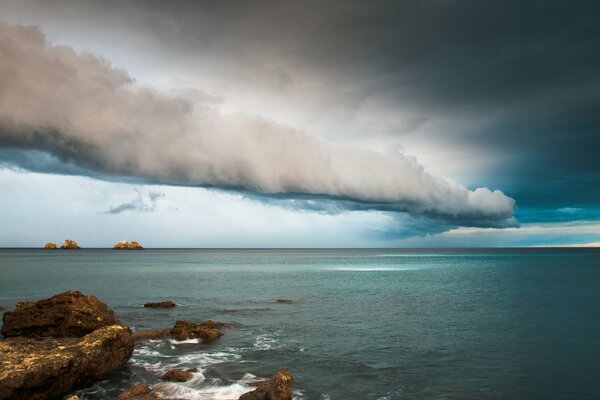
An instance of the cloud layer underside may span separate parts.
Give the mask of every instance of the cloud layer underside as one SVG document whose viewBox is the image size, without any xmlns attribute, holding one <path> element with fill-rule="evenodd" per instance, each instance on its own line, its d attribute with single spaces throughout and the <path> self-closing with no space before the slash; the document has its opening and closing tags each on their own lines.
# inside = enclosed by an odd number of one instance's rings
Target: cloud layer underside
<svg viewBox="0 0 600 400">
<path fill-rule="evenodd" d="M 50 153 L 62 160 L 102 174 L 137 177 L 169 184 L 234 188 L 268 196 L 288 198 L 312 196 L 339 199 L 341 207 L 402 211 L 458 225 L 503 227 L 516 225 L 514 217 L 515 201 L 500 191 L 481 188 L 471 191 L 453 181 L 427 173 L 415 158 L 396 152 L 383 153 L 349 145 L 328 142 L 264 118 L 239 114 L 221 114 L 206 104 L 194 103 L 184 98 L 170 96 L 138 83 L 124 71 L 113 68 L 107 60 L 88 53 L 78 53 L 70 48 L 49 43 L 37 28 L 0 24 L 0 147 L 36 150 Z"/>
</svg>

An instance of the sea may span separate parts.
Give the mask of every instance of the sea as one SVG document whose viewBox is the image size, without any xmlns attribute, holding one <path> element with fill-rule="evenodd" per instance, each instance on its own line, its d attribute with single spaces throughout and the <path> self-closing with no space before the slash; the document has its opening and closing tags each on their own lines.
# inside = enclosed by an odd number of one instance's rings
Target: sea
<svg viewBox="0 0 600 400">
<path fill-rule="evenodd" d="M 135 383 L 159 384 L 164 394 L 183 399 L 236 399 L 243 393 L 254 389 L 248 383 L 273 376 L 281 367 L 288 367 L 294 375 L 294 398 L 322 400 L 339 399 L 375 400 L 400 399 L 600 399 L 600 249 L 533 248 L 523 249 L 148 249 L 141 251 L 4 249 L 0 250 L 0 307 L 10 311 L 18 301 L 42 299 L 69 289 L 95 295 L 110 306 L 121 321 L 136 330 L 172 326 L 178 318 L 198 322 L 209 319 L 230 323 L 221 338 L 208 345 L 195 340 L 160 339 L 139 343 L 126 367 L 106 380 L 77 392 L 86 400 L 112 399 Z M 175 367 L 198 368 L 192 380 L 182 383 L 159 383 L 164 372 Z M 171 300 L 180 306 L 173 309 L 144 309 L 145 302 Z"/>
</svg>

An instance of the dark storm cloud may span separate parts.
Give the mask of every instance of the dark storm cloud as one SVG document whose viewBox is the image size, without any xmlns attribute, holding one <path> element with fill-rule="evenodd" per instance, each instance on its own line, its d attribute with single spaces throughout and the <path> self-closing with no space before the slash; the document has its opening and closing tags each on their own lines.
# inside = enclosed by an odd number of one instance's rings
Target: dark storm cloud
<svg viewBox="0 0 600 400">
<path fill-rule="evenodd" d="M 147 193 L 138 188 L 135 192 L 135 198 L 130 201 L 116 205 L 111 206 L 108 210 L 104 211 L 103 214 L 118 214 L 129 211 L 132 212 L 154 212 L 156 209 L 158 200 L 164 196 L 164 193 L 149 191 Z"/>
<path fill-rule="evenodd" d="M 42 20 L 58 13 L 83 34 L 88 30 L 97 36 L 120 34 L 128 51 L 153 51 L 166 68 L 175 65 L 221 75 L 243 92 L 260 91 L 283 93 L 298 98 L 325 114 L 335 114 L 349 120 L 369 102 L 393 114 L 400 111 L 407 122 L 385 132 L 392 137 L 423 136 L 425 141 L 449 143 L 452 147 L 473 146 L 482 154 L 501 159 L 494 169 L 478 176 L 475 184 L 505 188 L 518 199 L 534 205 L 539 203 L 570 204 L 600 202 L 600 157 L 596 156 L 600 146 L 600 23 L 600 4 L 593 1 L 403 1 L 369 2 L 332 1 L 194 2 L 180 1 L 78 2 L 34 2 L 0 2 Z M 436 121 L 454 121 L 446 126 L 435 125 Z M 437 131 L 428 131 L 428 126 L 436 126 Z M 369 137 L 370 130 L 360 134 Z"/>
</svg>

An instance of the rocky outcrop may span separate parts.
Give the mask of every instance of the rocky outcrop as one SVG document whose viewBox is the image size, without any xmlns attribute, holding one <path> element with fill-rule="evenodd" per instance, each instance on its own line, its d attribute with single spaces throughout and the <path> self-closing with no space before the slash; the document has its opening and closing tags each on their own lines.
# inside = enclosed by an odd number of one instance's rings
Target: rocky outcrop
<svg viewBox="0 0 600 400">
<path fill-rule="evenodd" d="M 209 320 L 199 323 L 195 323 L 183 320 L 178 320 L 173 328 L 152 329 L 137 331 L 133 334 L 136 341 L 155 339 L 171 336 L 179 340 L 194 338 L 199 338 L 205 343 L 211 342 L 223 335 L 220 329 L 226 325 L 221 322 L 217 322 Z"/>
<path fill-rule="evenodd" d="M 224 327 L 223 323 L 208 320 L 198 324 L 188 321 L 178 320 L 170 332 L 171 335 L 178 339 L 199 338 L 206 342 L 210 342 L 223 335 L 219 328 Z"/>
<path fill-rule="evenodd" d="M 252 385 L 257 387 L 255 390 L 244 394 L 237 400 L 292 400 L 293 377 L 290 371 L 286 368 L 283 369 L 279 370 L 275 377 L 269 380 L 256 383 Z"/>
<path fill-rule="evenodd" d="M 12 337 L 0 341 L 0 399 L 23 400 L 40 400 L 53 399 L 79 387 L 85 386 L 106 378 L 112 373 L 123 366 L 133 353 L 134 342 L 130 329 L 120 325 L 111 325 L 102 327 L 80 338 L 54 338 Z"/>
<path fill-rule="evenodd" d="M 64 240 L 60 248 L 63 249 L 80 249 L 80 247 L 75 240 L 71 240 L 68 239 Z"/>
<path fill-rule="evenodd" d="M 87 296 L 78 291 L 66 291 L 50 298 L 32 302 L 26 301 L 17 303 L 15 310 L 5 312 L 3 318 L 3 326 L 1 332 L 5 337 L 26 336 L 81 337 L 99 328 L 110 325 L 120 324 L 106 304 L 94 296 Z"/>
<path fill-rule="evenodd" d="M 157 302 L 149 302 L 144 304 L 144 307 L 149 308 L 173 308 L 177 306 L 177 304 L 172 301 L 168 300 L 167 301 Z"/>
<path fill-rule="evenodd" d="M 44 248 L 45 249 L 57 249 L 57 245 L 56 244 L 52 242 L 47 242 L 49 243 L 45 243 Z"/>
<path fill-rule="evenodd" d="M 169 371 L 163 375 L 162 379 L 166 381 L 175 382 L 185 382 L 189 380 L 193 377 L 193 372 L 197 372 L 197 369 L 190 369 L 186 370 L 184 369 L 176 368 Z"/>
<path fill-rule="evenodd" d="M 136 241 L 130 241 L 132 242 L 126 241 L 120 241 L 114 245 L 113 249 L 118 250 L 140 250 L 144 249 L 142 245 Z"/>
</svg>

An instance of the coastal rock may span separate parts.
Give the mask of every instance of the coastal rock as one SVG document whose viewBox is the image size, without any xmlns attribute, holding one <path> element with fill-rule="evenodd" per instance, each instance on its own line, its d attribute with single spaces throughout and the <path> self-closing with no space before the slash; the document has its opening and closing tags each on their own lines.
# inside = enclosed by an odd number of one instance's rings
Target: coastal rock
<svg viewBox="0 0 600 400">
<path fill-rule="evenodd" d="M 78 396 L 74 395 L 68 397 L 64 400 L 80 400 L 80 398 Z"/>
<path fill-rule="evenodd" d="M 166 381 L 175 382 L 184 382 L 190 380 L 193 376 L 193 375 L 192 371 L 178 368 L 177 368 L 170 370 L 166 373 L 163 375 L 162 379 Z"/>
<path fill-rule="evenodd" d="M 117 398 L 117 400 L 126 400 L 136 398 L 136 397 L 150 393 L 151 389 L 145 384 L 136 384 L 132 386 L 127 390 L 121 393 Z"/>
<path fill-rule="evenodd" d="M 199 338 L 206 342 L 210 342 L 223 335 L 219 328 L 223 327 L 225 323 L 216 322 L 208 320 L 198 324 L 188 321 L 178 320 L 173 328 L 171 329 L 170 334 L 179 340 L 193 338 Z"/>
<path fill-rule="evenodd" d="M 24 336 L 81 337 L 99 328 L 120 323 L 114 316 L 113 312 L 102 302 L 94 296 L 87 296 L 78 291 L 67 291 L 51 297 L 34 302 L 25 301 L 17 303 L 15 311 L 6 311 L 3 316 L 3 326 L 1 332 L 5 337 Z"/>
<path fill-rule="evenodd" d="M 45 243 L 44 248 L 45 249 L 57 249 L 57 245 L 56 244 L 52 242 L 47 242 L 49 243 Z"/>
<path fill-rule="evenodd" d="M 150 329 L 137 331 L 133 334 L 135 342 L 137 341 L 157 339 L 169 336 L 175 337 L 176 339 L 181 340 L 192 338 L 200 338 L 205 344 L 212 341 L 223 335 L 220 329 L 226 325 L 220 322 L 216 322 L 209 320 L 199 323 L 195 323 L 188 321 L 178 320 L 173 328 Z"/>
<path fill-rule="evenodd" d="M 60 248 L 63 249 L 80 249 L 80 247 L 75 240 L 71 240 L 68 239 L 64 240 Z"/>
<path fill-rule="evenodd" d="M 149 308 L 173 308 L 177 306 L 177 304 L 172 301 L 168 300 L 167 301 L 157 302 L 149 302 L 144 304 L 144 307 Z"/>
<path fill-rule="evenodd" d="M 120 241 L 114 245 L 113 249 L 120 250 L 140 250 L 144 249 L 139 242 L 135 241 L 130 241 L 132 242 L 126 241 Z"/>
<path fill-rule="evenodd" d="M 277 299 L 277 301 L 275 302 L 282 304 L 293 304 L 294 302 L 293 300 L 287 299 Z"/>
<path fill-rule="evenodd" d="M 81 338 L 48 338 L 12 337 L 0 341 L 0 400 L 43 400 L 56 398 L 76 389 L 106 378 L 126 363 L 133 353 L 134 343 L 130 329 L 120 325 L 113 325 L 100 328 Z"/>
<path fill-rule="evenodd" d="M 252 385 L 257 387 L 255 390 L 244 394 L 237 400 L 291 400 L 292 398 L 293 377 L 291 373 L 287 368 L 280 369 L 275 377 L 269 380 L 256 383 Z"/>
</svg>

